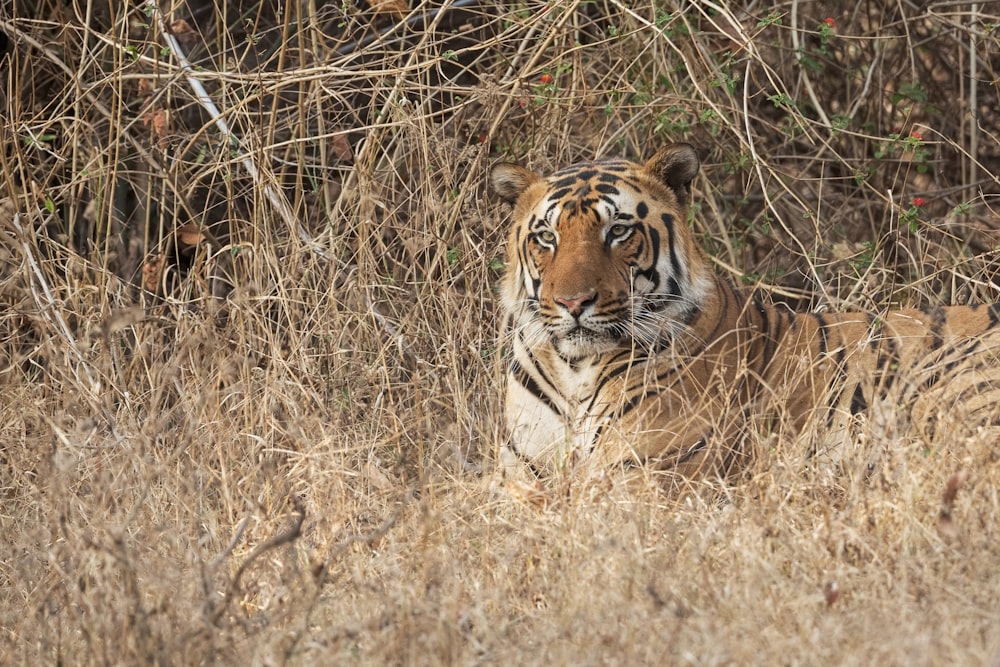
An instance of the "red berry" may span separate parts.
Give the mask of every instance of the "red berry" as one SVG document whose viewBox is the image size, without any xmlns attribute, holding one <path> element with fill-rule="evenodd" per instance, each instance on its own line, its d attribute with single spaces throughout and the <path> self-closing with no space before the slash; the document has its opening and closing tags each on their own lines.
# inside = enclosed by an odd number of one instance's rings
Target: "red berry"
<svg viewBox="0 0 1000 667">
<path fill-rule="evenodd" d="M 913 198 L 912 202 L 915 207 L 922 207 L 926 204 L 926 200 L 922 197 L 918 196 Z"/>
<path fill-rule="evenodd" d="M 835 20 L 831 17 L 828 17 L 824 19 L 824 21 L 828 26 L 832 28 L 835 24 Z"/>
<path fill-rule="evenodd" d="M 539 78 L 539 82 L 542 84 L 549 84 L 553 83 L 554 79 L 552 75 L 547 73 L 543 73 Z"/>
<path fill-rule="evenodd" d="M 919 141 L 923 139 L 922 135 L 918 132 L 914 131 L 910 133 L 910 138 L 914 139 Z"/>
</svg>

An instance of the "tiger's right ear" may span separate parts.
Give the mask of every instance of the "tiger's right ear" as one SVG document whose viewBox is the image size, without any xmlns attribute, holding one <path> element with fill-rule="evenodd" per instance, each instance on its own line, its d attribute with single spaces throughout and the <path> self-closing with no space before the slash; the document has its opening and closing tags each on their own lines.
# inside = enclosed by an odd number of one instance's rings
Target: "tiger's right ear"
<svg viewBox="0 0 1000 667">
<path fill-rule="evenodd" d="M 685 202 L 690 193 L 690 187 L 699 170 L 700 163 L 696 150 L 688 143 L 674 143 L 666 145 L 658 151 L 645 164 L 645 169 L 673 190 L 679 201 Z"/>
<path fill-rule="evenodd" d="M 513 205 L 522 193 L 532 184 L 542 179 L 542 176 L 528 169 L 515 164 L 507 163 L 500 163 L 493 166 L 490 171 L 490 182 L 494 191 L 503 199 Z"/>
</svg>

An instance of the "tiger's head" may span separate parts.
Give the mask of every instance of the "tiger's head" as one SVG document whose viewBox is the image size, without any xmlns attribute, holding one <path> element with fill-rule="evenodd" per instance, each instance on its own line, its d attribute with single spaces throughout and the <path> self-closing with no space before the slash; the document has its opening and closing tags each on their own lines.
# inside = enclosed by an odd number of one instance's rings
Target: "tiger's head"
<svg viewBox="0 0 1000 667">
<path fill-rule="evenodd" d="M 576 164 L 546 177 L 514 164 L 497 164 L 490 173 L 493 189 L 514 207 L 508 246 L 508 266 L 502 289 L 503 305 L 529 343 L 536 336 L 546 336 L 563 357 L 577 359 L 632 345 L 647 348 L 669 342 L 697 313 L 709 288 L 709 269 L 686 224 L 691 184 L 700 166 L 697 154 L 689 144 L 670 144 L 642 164 L 621 160 L 606 160 Z"/>
</svg>

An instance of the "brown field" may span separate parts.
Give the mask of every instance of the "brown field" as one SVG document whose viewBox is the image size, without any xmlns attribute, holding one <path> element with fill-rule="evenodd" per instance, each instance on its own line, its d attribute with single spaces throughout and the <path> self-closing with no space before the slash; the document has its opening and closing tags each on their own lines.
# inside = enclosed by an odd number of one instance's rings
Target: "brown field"
<svg viewBox="0 0 1000 667">
<path fill-rule="evenodd" d="M 822 467 L 805 454 L 823 423 L 794 438 L 782 432 L 752 434 L 764 455 L 742 480 L 693 486 L 679 498 L 655 487 L 625 490 L 614 480 L 549 479 L 543 498 L 510 493 L 492 470 L 501 427 L 502 353 L 494 288 L 503 269 L 504 208 L 486 190 L 486 170 L 496 159 L 519 160 L 543 171 L 593 156 L 647 157 L 664 141 L 691 141 L 702 156 L 692 226 L 724 274 L 802 310 L 999 301 L 1000 4 L 993 2 L 576 2 L 316 3 L 98 3 L 16 0 L 0 8 L 0 435 L 0 664 L 355 664 L 998 665 L 1000 655 L 1000 444 L 989 433 L 920 435 L 903 412 L 865 422 L 840 466 Z"/>
</svg>

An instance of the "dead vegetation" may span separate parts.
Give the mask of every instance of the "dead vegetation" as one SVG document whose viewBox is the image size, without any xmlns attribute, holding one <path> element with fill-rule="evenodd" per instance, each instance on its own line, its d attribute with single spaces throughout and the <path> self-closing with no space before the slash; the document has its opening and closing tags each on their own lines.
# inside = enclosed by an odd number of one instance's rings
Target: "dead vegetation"
<svg viewBox="0 0 1000 667">
<path fill-rule="evenodd" d="M 17 1 L 0 10 L 0 147 L 0 490 L 0 664 L 240 664 L 989 664 L 1000 656 L 998 443 L 989 436 L 922 440 L 884 421 L 868 425 L 857 446 L 883 452 L 873 474 L 860 461 L 834 476 L 815 470 L 796 443 L 760 437 L 770 456 L 740 485 L 698 488 L 678 500 L 656 490 L 628 495 L 609 483 L 568 488 L 545 507 L 495 491 L 490 474 L 501 422 L 494 286 L 502 270 L 503 211 L 485 190 L 485 167 L 496 159 L 516 159 L 543 170 L 594 155 L 648 156 L 660 142 L 685 139 L 698 146 L 706 167 L 696 183 L 694 228 L 723 271 L 799 308 L 997 301 L 999 7 L 995 3 L 707 2 L 426 3 L 70 3 Z"/>
</svg>

